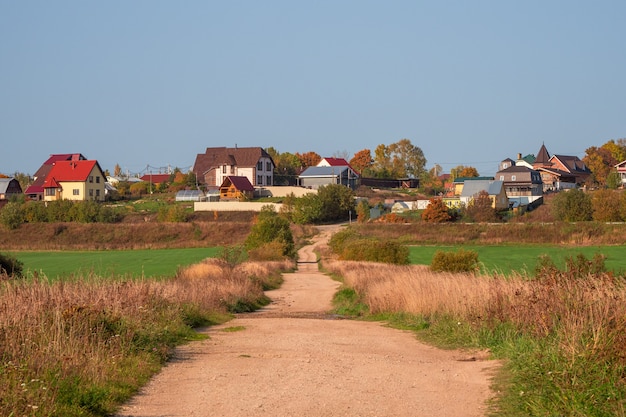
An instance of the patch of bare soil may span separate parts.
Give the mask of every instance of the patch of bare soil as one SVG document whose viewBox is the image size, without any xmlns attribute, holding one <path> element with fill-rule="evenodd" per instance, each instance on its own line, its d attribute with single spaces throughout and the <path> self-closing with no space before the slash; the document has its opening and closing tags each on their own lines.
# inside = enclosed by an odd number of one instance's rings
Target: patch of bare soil
<svg viewBox="0 0 626 417">
<path fill-rule="evenodd" d="M 491 376 L 500 364 L 470 352 L 440 350 L 421 343 L 409 332 L 389 328 L 380 323 L 343 320 L 327 313 L 331 308 L 331 299 L 339 284 L 317 270 L 314 248 L 328 238 L 331 230 L 324 230 L 316 242 L 299 251 L 299 267 L 297 272 L 286 275 L 282 288 L 267 293 L 274 303 L 259 312 L 243 315 L 225 324 L 207 329 L 210 339 L 178 348 L 174 359 L 133 399 L 120 410 L 118 417 L 195 416 L 418 416 L 486 416 L 486 404 L 492 393 L 489 388 Z"/>
</svg>

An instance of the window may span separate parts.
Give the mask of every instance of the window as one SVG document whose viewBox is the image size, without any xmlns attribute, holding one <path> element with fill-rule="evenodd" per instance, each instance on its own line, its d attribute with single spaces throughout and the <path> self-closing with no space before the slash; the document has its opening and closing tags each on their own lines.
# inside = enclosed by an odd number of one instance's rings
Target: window
<svg viewBox="0 0 626 417">
<path fill-rule="evenodd" d="M 233 174 L 235 173 L 235 169 L 234 165 L 231 165 L 230 168 L 230 173 Z"/>
<path fill-rule="evenodd" d="M 92 197 L 93 197 L 93 189 L 90 189 L 89 192 L 89 196 Z"/>
<path fill-rule="evenodd" d="M 257 178 L 257 185 L 262 185 L 262 181 L 263 177 L 262 175 L 258 175 Z"/>
<path fill-rule="evenodd" d="M 93 176 L 89 176 L 89 183 L 93 183 Z"/>
<path fill-rule="evenodd" d="M 98 190 L 100 189 L 96 190 L 96 196 L 99 197 L 100 195 L 100 190 Z"/>
<path fill-rule="evenodd" d="M 266 176 L 266 185 L 271 185 L 272 179 L 272 177 L 270 176 Z"/>
<path fill-rule="evenodd" d="M 271 163 L 272 162 L 267 161 L 266 164 L 266 171 L 270 172 L 272 170 Z"/>
<path fill-rule="evenodd" d="M 263 169 L 263 163 L 262 161 L 258 161 L 257 164 L 257 169 L 258 171 L 262 171 Z"/>
<path fill-rule="evenodd" d="M 98 176 L 96 176 L 96 183 L 100 183 L 100 177 Z"/>
<path fill-rule="evenodd" d="M 54 188 L 46 188 L 45 191 L 45 195 L 48 196 L 54 196 L 56 191 L 56 189 Z"/>
<path fill-rule="evenodd" d="M 516 176 L 514 175 L 512 175 L 511 179 L 512 181 L 516 181 Z"/>
<path fill-rule="evenodd" d="M 504 181 L 504 175 L 501 175 L 500 178 L 501 181 Z"/>
<path fill-rule="evenodd" d="M 225 174 L 227 173 L 227 170 L 226 165 L 223 165 L 222 168 L 222 173 Z"/>
<path fill-rule="evenodd" d="M 80 193 L 79 189 L 73 189 L 73 195 L 76 196 L 80 195 Z"/>
</svg>

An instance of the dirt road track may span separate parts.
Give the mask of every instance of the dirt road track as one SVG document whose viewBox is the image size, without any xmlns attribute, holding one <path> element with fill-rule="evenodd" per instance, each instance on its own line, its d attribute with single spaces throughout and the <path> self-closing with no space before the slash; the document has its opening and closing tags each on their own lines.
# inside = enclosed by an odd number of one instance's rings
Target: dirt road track
<svg viewBox="0 0 626 417">
<path fill-rule="evenodd" d="M 330 301 L 339 284 L 317 271 L 313 247 L 328 237 L 325 231 L 314 244 L 299 251 L 301 263 L 297 272 L 285 275 L 285 282 L 281 289 L 267 293 L 274 302 L 262 311 L 241 316 L 225 324 L 207 329 L 210 339 L 178 348 L 174 360 L 144 388 L 142 392 L 120 410 L 118 417 L 233 416 L 303 416 L 316 417 L 355 416 L 414 416 L 477 417 L 486 415 L 486 403 L 491 394 L 489 387 L 490 377 L 499 363 L 482 359 L 466 352 L 441 350 L 419 343 L 411 333 L 392 329 L 378 323 L 343 320 L 325 313 L 330 309 Z"/>
</svg>

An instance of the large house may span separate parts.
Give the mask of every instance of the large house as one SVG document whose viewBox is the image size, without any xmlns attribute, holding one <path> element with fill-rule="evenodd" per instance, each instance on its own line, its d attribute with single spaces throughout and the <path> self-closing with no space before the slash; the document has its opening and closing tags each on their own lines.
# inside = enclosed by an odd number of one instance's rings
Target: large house
<svg viewBox="0 0 626 417">
<path fill-rule="evenodd" d="M 106 178 L 100 166 L 96 160 L 65 160 L 55 162 L 50 169 L 43 184 L 43 201 L 67 200 L 86 201 L 84 200 L 104 201 L 105 197 L 105 188 Z"/>
<path fill-rule="evenodd" d="M 497 172 L 495 178 L 503 182 L 506 194 L 510 202 L 516 206 L 525 206 L 543 198 L 543 183 L 539 171 L 534 170 L 522 165 L 514 165 Z"/>
<path fill-rule="evenodd" d="M 219 187 L 223 184 L 225 179 L 230 176 L 242 176 L 247 177 L 250 183 L 254 186 L 260 187 L 273 185 L 273 177 L 275 164 L 270 155 L 263 149 L 259 147 L 237 147 L 233 148 L 219 147 L 206 148 L 205 153 L 197 155 L 194 165 L 192 170 L 196 177 L 199 185 L 203 185 L 207 187 Z"/>
<path fill-rule="evenodd" d="M 41 166 L 35 173 L 33 177 L 33 183 L 27 187 L 24 193 L 28 198 L 35 200 L 43 200 L 44 194 L 44 190 L 43 185 L 49 172 L 54 164 L 59 161 L 75 161 L 86 160 L 86 157 L 79 153 L 70 153 L 68 154 L 52 154 Z"/>
<path fill-rule="evenodd" d="M 543 143 L 533 164 L 533 168 L 540 172 L 543 184 L 544 191 L 557 191 L 561 189 L 565 189 L 574 188 L 578 185 L 583 184 L 592 173 L 582 160 L 575 156 L 561 155 L 552 155 L 551 157 Z"/>
</svg>

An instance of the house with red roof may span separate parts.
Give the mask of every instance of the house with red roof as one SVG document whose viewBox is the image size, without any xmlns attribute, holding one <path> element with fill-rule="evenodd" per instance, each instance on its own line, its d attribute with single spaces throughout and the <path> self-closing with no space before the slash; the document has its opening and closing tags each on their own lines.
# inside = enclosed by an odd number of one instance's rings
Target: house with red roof
<svg viewBox="0 0 626 417">
<path fill-rule="evenodd" d="M 104 201 L 105 197 L 105 188 L 106 178 L 99 164 L 96 160 L 60 160 L 52 164 L 43 184 L 43 201 L 68 200 L 83 201 L 87 200 Z"/>
<path fill-rule="evenodd" d="M 24 193 L 28 198 L 35 200 L 43 200 L 43 196 L 44 192 L 43 185 L 50 170 L 55 162 L 62 161 L 73 161 L 86 160 L 86 157 L 79 153 L 68 153 L 66 154 L 51 154 L 50 156 L 35 173 L 33 177 L 33 183 L 27 187 Z"/>
<path fill-rule="evenodd" d="M 169 182 L 170 176 L 170 174 L 154 174 L 148 173 L 150 174 L 144 174 L 144 175 L 140 177 L 140 180 L 147 182 L 149 182 L 156 185 L 160 185 L 160 184 Z"/>
</svg>

